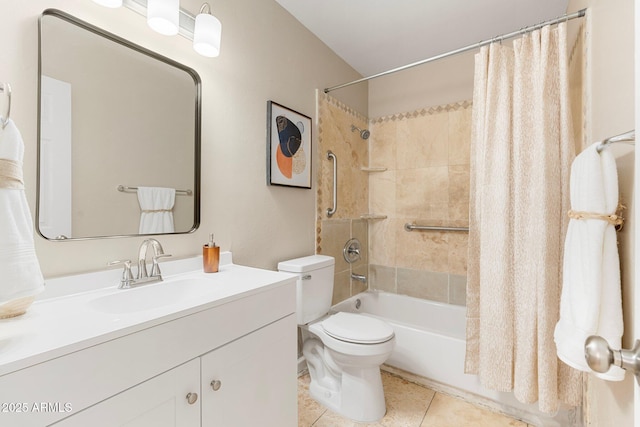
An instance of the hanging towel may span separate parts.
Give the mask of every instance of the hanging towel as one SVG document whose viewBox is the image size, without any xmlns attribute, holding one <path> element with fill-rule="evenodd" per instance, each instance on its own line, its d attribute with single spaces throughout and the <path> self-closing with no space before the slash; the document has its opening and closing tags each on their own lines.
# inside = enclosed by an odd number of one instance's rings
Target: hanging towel
<svg viewBox="0 0 640 427">
<path fill-rule="evenodd" d="M 560 318 L 556 326 L 554 336 L 558 357 L 570 366 L 583 371 L 591 371 L 586 362 L 584 354 L 584 342 L 589 335 L 599 335 L 606 339 L 612 349 L 620 349 L 623 326 L 621 294 L 620 269 L 615 227 L 604 219 L 572 219 L 569 224 L 565 242 Z M 578 155 L 572 164 L 570 186 L 571 207 L 573 211 L 610 215 L 615 214 L 618 204 L 618 182 L 615 160 L 608 149 L 598 153 L 596 149 L 599 144 L 595 142 Z M 617 381 L 624 379 L 624 370 L 615 366 L 605 373 L 593 373 L 599 377 L 606 380 Z"/>
<path fill-rule="evenodd" d="M 139 233 L 144 234 L 170 233 L 174 232 L 173 211 L 175 199 L 175 189 L 171 188 L 151 187 L 138 187 L 138 198 L 141 210 Z"/>
<path fill-rule="evenodd" d="M 23 175 L 22 168 L 23 164 L 24 144 L 20 133 L 13 121 L 9 120 L 5 128 L 0 127 L 0 306 L 27 297 L 33 297 L 44 290 L 44 281 L 34 247 L 33 230 L 33 222 L 24 190 Z"/>
</svg>

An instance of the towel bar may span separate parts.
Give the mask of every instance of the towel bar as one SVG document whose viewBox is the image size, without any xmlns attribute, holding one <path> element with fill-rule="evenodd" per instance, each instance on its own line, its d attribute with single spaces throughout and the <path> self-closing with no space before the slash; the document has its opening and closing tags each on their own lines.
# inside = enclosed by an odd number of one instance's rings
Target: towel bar
<svg viewBox="0 0 640 427">
<path fill-rule="evenodd" d="M 137 191 L 139 187 L 130 186 L 118 185 L 117 190 L 121 192 L 130 191 Z M 176 194 L 181 194 L 192 195 L 193 193 L 191 189 L 186 189 L 188 190 L 175 190 Z"/>
<path fill-rule="evenodd" d="M 605 148 L 611 144 L 620 142 L 631 143 L 635 143 L 635 130 L 632 130 L 625 133 L 604 139 L 596 148 L 597 152 L 599 153 Z"/>
</svg>

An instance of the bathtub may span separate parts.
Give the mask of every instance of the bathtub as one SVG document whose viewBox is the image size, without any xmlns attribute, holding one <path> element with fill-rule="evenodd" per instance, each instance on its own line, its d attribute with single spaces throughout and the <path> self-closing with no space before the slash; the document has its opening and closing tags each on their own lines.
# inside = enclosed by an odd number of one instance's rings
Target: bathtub
<svg viewBox="0 0 640 427">
<path fill-rule="evenodd" d="M 466 322 L 466 308 L 400 295 L 376 291 L 367 291 L 354 296 L 334 306 L 333 310 L 359 313 L 379 318 L 387 322 L 393 327 L 396 337 L 396 345 L 392 354 L 385 364 L 391 371 L 403 376 L 410 374 L 408 379 L 417 381 L 437 390 L 452 394 L 510 415 L 537 426 L 581 426 L 580 411 L 575 409 L 562 409 L 554 417 L 537 411 L 537 406 L 524 404 L 516 400 L 513 394 L 488 390 L 481 386 L 477 376 L 464 373 Z"/>
</svg>

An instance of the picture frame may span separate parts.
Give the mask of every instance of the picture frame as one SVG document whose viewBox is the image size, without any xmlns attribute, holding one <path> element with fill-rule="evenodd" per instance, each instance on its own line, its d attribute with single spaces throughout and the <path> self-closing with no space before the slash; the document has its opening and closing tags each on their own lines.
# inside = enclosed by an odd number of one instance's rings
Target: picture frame
<svg viewBox="0 0 640 427">
<path fill-rule="evenodd" d="M 267 103 L 267 185 L 273 185 L 311 189 L 312 165 L 312 123 L 310 117 L 270 100 Z"/>
</svg>

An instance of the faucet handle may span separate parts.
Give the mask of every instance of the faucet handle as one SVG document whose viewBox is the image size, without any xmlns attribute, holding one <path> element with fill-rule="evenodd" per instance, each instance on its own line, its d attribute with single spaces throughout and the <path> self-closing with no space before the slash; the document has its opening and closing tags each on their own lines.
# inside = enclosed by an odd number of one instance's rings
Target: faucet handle
<svg viewBox="0 0 640 427">
<path fill-rule="evenodd" d="M 128 288 L 133 280 L 133 277 L 131 269 L 131 260 L 114 260 L 106 264 L 109 266 L 118 265 L 122 264 L 124 267 L 120 284 L 120 288 Z"/>
<path fill-rule="evenodd" d="M 158 254 L 160 255 L 153 256 L 152 259 L 152 268 L 151 272 L 150 277 L 157 277 L 161 276 L 161 273 L 158 261 L 159 259 L 164 258 L 170 257 L 173 255 L 169 254 Z"/>
</svg>

